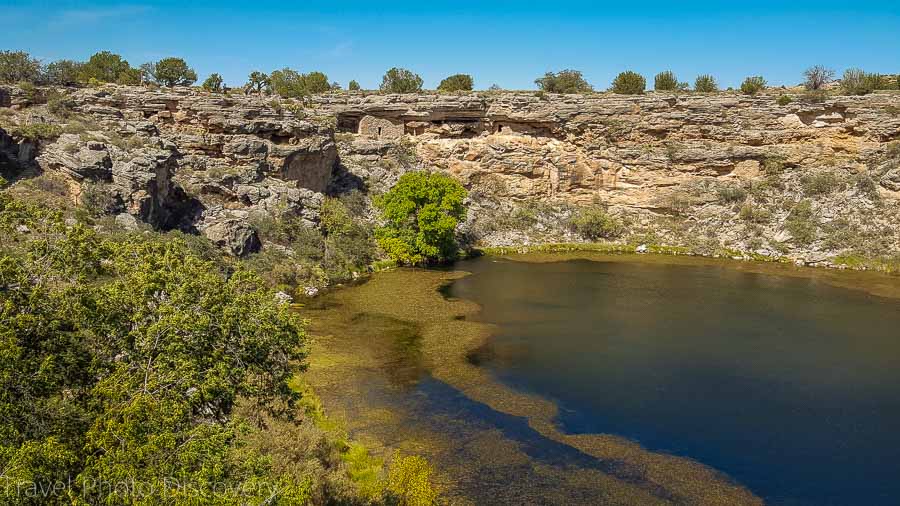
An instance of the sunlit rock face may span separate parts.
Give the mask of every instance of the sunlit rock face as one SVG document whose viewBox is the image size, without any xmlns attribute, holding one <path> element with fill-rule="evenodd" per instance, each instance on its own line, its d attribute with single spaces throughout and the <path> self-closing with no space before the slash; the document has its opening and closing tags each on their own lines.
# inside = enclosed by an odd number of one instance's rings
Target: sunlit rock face
<svg viewBox="0 0 900 506">
<path fill-rule="evenodd" d="M 600 205 L 629 222 L 627 240 L 693 245 L 699 243 L 771 254 L 791 253 L 814 262 L 861 244 L 884 255 L 900 251 L 898 207 L 900 140 L 900 95 L 885 94 L 807 101 L 797 90 L 770 90 L 759 95 L 670 93 L 565 95 L 506 92 L 450 94 L 368 95 L 359 92 L 318 95 L 301 101 L 244 93 L 212 94 L 188 88 L 161 89 L 109 86 L 66 91 L 86 124 L 38 147 L 18 139 L 2 140 L 6 166 L 23 157 L 45 169 L 62 173 L 79 185 L 94 181 L 111 182 L 124 211 L 157 227 L 199 231 L 230 220 L 250 221 L 255 214 L 292 213 L 314 227 L 323 197 L 358 190 L 369 196 L 385 191 L 407 170 L 440 170 L 457 177 L 470 192 L 470 216 L 462 231 L 473 242 L 490 245 L 582 240 L 566 225 L 579 207 Z M 809 199 L 818 232 L 800 242 L 789 222 L 794 206 Z M 11 86 L 5 94 L 14 114 L 33 114 L 21 91 Z M 791 94 L 792 102 L 779 106 L 780 95 Z"/>
</svg>

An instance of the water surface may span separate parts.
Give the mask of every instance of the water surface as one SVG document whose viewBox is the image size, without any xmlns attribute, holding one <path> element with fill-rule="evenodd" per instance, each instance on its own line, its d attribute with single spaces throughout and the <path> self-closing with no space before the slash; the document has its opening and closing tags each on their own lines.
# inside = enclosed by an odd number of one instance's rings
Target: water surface
<svg viewBox="0 0 900 506">
<path fill-rule="evenodd" d="M 840 287 L 817 277 L 774 276 L 713 265 L 670 265 L 659 263 L 578 260 L 534 263 L 482 258 L 454 266 L 473 274 L 456 281 L 444 291 L 448 296 L 477 302 L 482 308 L 476 319 L 496 325 L 491 337 L 469 355 L 469 360 L 512 389 L 550 399 L 560 408 L 553 422 L 566 434 L 612 434 L 628 438 L 651 450 L 689 457 L 726 474 L 771 504 L 900 504 L 900 301 Z"/>
</svg>

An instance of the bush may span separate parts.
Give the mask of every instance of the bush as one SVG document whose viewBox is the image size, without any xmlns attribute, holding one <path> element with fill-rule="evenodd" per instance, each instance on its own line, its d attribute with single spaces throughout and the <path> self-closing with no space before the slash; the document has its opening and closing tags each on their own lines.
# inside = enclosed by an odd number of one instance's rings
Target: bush
<svg viewBox="0 0 900 506">
<path fill-rule="evenodd" d="M 841 83 L 842 90 L 849 95 L 866 95 L 877 89 L 880 80 L 880 76 L 868 73 L 860 69 L 851 68 L 845 71 L 842 78 Z"/>
<path fill-rule="evenodd" d="M 418 75 L 406 69 L 394 67 L 387 71 L 383 77 L 382 83 L 379 89 L 384 93 L 417 93 L 422 91 L 423 79 Z"/>
<path fill-rule="evenodd" d="M 286 98 L 299 98 L 314 94 L 324 93 L 331 90 L 331 86 L 326 75 L 320 72 L 313 72 L 306 74 L 302 74 L 288 68 L 285 68 L 281 70 L 273 71 L 268 79 L 269 85 L 274 92 L 279 95 Z"/>
<path fill-rule="evenodd" d="M 807 245 L 811 243 L 815 240 L 818 227 L 818 223 L 813 214 L 812 205 L 809 200 L 803 200 L 794 206 L 785 221 L 785 227 L 791 234 L 796 242 L 801 245 Z"/>
<path fill-rule="evenodd" d="M 714 77 L 710 75 L 706 74 L 707 75 L 701 75 L 696 78 L 694 85 L 694 91 L 702 93 L 712 93 L 718 91 L 718 86 L 716 81 Z"/>
<path fill-rule="evenodd" d="M 800 179 L 804 195 L 809 196 L 823 195 L 831 193 L 840 187 L 842 182 L 835 174 L 828 172 L 809 175 L 809 174 L 803 175 Z"/>
<path fill-rule="evenodd" d="M 79 78 L 80 73 L 84 64 L 83 63 L 70 60 L 58 60 L 49 64 L 44 71 L 44 76 L 43 80 L 47 83 L 52 85 L 67 86 L 73 85 L 77 83 Z"/>
<path fill-rule="evenodd" d="M 745 200 L 747 193 L 745 189 L 738 185 L 727 185 L 729 186 L 724 186 L 717 189 L 718 200 L 725 203 L 733 203 Z"/>
<path fill-rule="evenodd" d="M 739 218 L 745 221 L 758 224 L 767 223 L 771 218 L 771 213 L 765 209 L 761 209 L 748 202 L 742 205 L 739 214 Z"/>
<path fill-rule="evenodd" d="M 467 193 L 460 183 L 451 177 L 439 173 L 414 172 L 404 174 L 392 189 L 375 200 L 375 206 L 381 213 L 385 225 L 377 229 L 376 236 L 379 245 L 392 259 L 405 264 L 418 264 L 440 262 L 454 258 L 457 253 L 455 230 L 458 223 L 466 217 L 466 208 L 462 205 Z"/>
<path fill-rule="evenodd" d="M 793 98 L 789 95 L 783 94 L 779 96 L 777 100 L 776 99 L 777 104 L 781 106 L 785 106 L 793 102 Z"/>
<path fill-rule="evenodd" d="M 188 86 L 193 84 L 198 79 L 195 71 L 189 67 L 183 58 L 169 57 L 156 62 L 146 63 L 140 67 L 144 73 L 155 83 L 164 86 Z"/>
<path fill-rule="evenodd" d="M 359 84 L 356 80 L 351 80 L 348 85 L 348 90 L 351 91 L 359 91 L 362 89 L 361 88 Z"/>
<path fill-rule="evenodd" d="M 57 125 L 40 122 L 35 123 L 28 123 L 10 128 L 9 132 L 11 136 L 20 138 L 34 142 L 50 140 L 56 139 L 62 133 L 61 128 Z"/>
<path fill-rule="evenodd" d="M 137 83 L 140 83 L 140 71 L 131 68 L 127 60 L 124 60 L 120 55 L 112 53 L 108 51 L 103 51 L 93 54 L 88 61 L 80 67 L 79 81 L 87 82 L 93 79 L 100 82 L 111 83 L 134 84 L 133 82 L 137 77 Z"/>
<path fill-rule="evenodd" d="M 41 69 L 39 61 L 31 57 L 28 53 L 21 51 L 0 51 L 0 83 L 5 83 L 9 84 L 21 82 L 28 82 L 33 83 L 38 81 L 40 77 Z"/>
<path fill-rule="evenodd" d="M 611 216 L 603 209 L 599 207 L 581 208 L 571 220 L 571 225 L 574 231 L 586 239 L 591 240 L 596 240 L 602 238 L 614 238 L 622 234 L 624 228 L 619 220 Z"/>
<path fill-rule="evenodd" d="M 835 71 L 824 66 L 820 65 L 816 65 L 807 69 L 804 73 L 805 79 L 804 85 L 806 89 L 811 91 L 823 89 L 825 85 L 826 85 L 832 81 L 835 75 Z"/>
<path fill-rule="evenodd" d="M 665 71 L 656 75 L 654 81 L 654 89 L 657 91 L 674 91 L 679 89 L 679 83 L 675 75 L 672 71 Z"/>
<path fill-rule="evenodd" d="M 119 206 L 119 202 L 112 190 L 108 185 L 96 183 L 89 183 L 82 186 L 82 194 L 79 197 L 79 203 L 87 212 L 91 216 L 96 218 L 117 211 Z"/>
<path fill-rule="evenodd" d="M 68 96 L 55 90 L 53 90 L 47 94 L 47 107 L 50 112 L 62 118 L 68 118 L 73 114 L 75 106 L 75 102 Z"/>
<path fill-rule="evenodd" d="M 206 91 L 214 93 L 218 93 L 222 92 L 223 86 L 223 79 L 221 75 L 217 73 L 213 73 L 203 82 L 202 87 Z"/>
<path fill-rule="evenodd" d="M 253 89 L 259 93 L 270 86 L 271 81 L 268 75 L 264 73 L 258 71 L 254 71 L 249 74 L 248 81 L 248 86 Z"/>
<path fill-rule="evenodd" d="M 472 91 L 474 86 L 473 78 L 469 75 L 463 74 L 457 74 L 448 77 L 442 80 L 438 87 L 438 91 L 443 92 Z"/>
<path fill-rule="evenodd" d="M 612 83 L 611 91 L 618 94 L 642 94 L 646 87 L 646 81 L 644 77 L 632 71 L 625 71 L 616 76 Z"/>
<path fill-rule="evenodd" d="M 563 70 L 556 73 L 552 72 L 547 72 L 543 77 L 539 78 L 534 81 L 540 90 L 544 92 L 551 93 L 570 94 L 591 92 L 593 88 L 583 77 L 581 72 L 576 70 Z"/>
<path fill-rule="evenodd" d="M 747 77 L 742 83 L 740 88 L 741 92 L 747 95 L 754 95 L 766 88 L 766 83 L 765 79 L 761 76 L 753 76 L 751 77 Z"/>
</svg>

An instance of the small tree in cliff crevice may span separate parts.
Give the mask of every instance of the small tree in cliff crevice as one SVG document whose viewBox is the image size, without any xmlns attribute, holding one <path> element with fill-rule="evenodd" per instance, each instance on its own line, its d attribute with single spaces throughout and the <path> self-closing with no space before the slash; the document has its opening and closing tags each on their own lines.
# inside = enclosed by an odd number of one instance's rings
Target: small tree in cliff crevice
<svg viewBox="0 0 900 506">
<path fill-rule="evenodd" d="M 455 230 L 459 222 L 465 219 L 466 210 L 463 204 L 467 192 L 457 180 L 443 174 L 423 172 L 405 173 L 393 188 L 374 202 L 386 224 L 376 230 L 376 238 L 379 245 L 392 259 L 400 263 L 414 265 L 443 262 L 454 258 L 457 253 Z"/>
</svg>

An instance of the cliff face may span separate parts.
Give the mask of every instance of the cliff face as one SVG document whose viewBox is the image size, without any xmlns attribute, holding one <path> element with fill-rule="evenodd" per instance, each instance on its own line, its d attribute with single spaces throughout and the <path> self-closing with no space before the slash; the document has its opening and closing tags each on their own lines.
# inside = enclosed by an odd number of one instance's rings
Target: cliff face
<svg viewBox="0 0 900 506">
<path fill-rule="evenodd" d="M 385 190 L 403 171 L 428 167 L 452 173 L 470 189 L 472 210 L 466 232 L 472 240 L 494 245 L 575 239 L 565 222 L 578 206 L 603 205 L 626 221 L 627 241 L 679 244 L 698 249 L 718 247 L 756 251 L 765 255 L 788 254 L 815 263 L 852 250 L 875 257 L 899 252 L 897 201 L 900 197 L 900 172 L 896 162 L 900 132 L 900 95 L 881 94 L 778 105 L 774 93 L 750 97 L 733 94 L 695 95 L 648 94 L 641 96 L 493 93 L 458 95 L 382 95 L 341 94 L 317 96 L 305 103 L 245 95 L 213 95 L 185 89 L 154 91 L 133 86 L 70 91 L 74 112 L 86 118 L 81 127 L 42 147 L 36 163 L 44 170 L 60 171 L 76 181 L 106 181 L 121 201 L 121 210 L 158 226 L 198 229 L 239 254 L 256 248 L 248 222 L 254 213 L 295 212 L 314 224 L 323 194 L 359 189 L 369 193 Z M 21 107 L 25 99 L 14 89 L 10 106 Z"/>
</svg>

